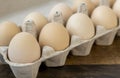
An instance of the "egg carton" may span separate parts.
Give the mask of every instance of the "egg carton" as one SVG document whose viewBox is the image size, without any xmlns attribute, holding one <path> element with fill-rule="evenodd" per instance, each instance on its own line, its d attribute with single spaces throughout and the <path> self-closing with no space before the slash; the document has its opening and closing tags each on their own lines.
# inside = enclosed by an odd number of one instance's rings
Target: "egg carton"
<svg viewBox="0 0 120 78">
<path fill-rule="evenodd" d="M 8 51 L 8 46 L 1 46 L 0 49 L 0 54 L 2 55 L 2 59 L 0 59 L 2 63 L 8 64 L 10 67 L 16 78 L 36 78 L 37 76 L 38 71 L 40 66 L 42 62 L 45 62 L 48 67 L 54 67 L 63 66 L 65 64 L 67 57 L 68 53 L 69 55 L 70 50 L 79 45 L 83 43 L 79 38 L 80 37 L 74 36 L 72 36 L 71 41 L 71 43 L 69 47 L 62 51 L 55 51 L 52 47 L 46 46 L 45 45 L 42 51 L 42 55 L 40 59 L 38 61 L 31 63 L 24 64 L 14 63 L 10 61 L 9 61 L 7 53 Z"/>
<path fill-rule="evenodd" d="M 97 26 L 97 30 L 96 34 L 97 33 L 95 37 L 94 37 L 89 40 L 79 40 L 81 39 L 77 36 L 73 35 L 71 38 L 71 43 L 69 47 L 62 51 L 55 51 L 52 47 L 46 46 L 45 45 L 42 51 L 42 55 L 40 59 L 32 63 L 28 63 L 24 64 L 14 63 L 10 61 L 9 60 L 7 55 L 8 47 L 0 47 L 0 53 L 2 56 L 3 57 L 2 60 L 0 59 L 3 63 L 9 64 L 10 67 L 16 78 L 36 78 L 38 73 L 39 68 L 42 62 L 45 62 L 48 67 L 54 67 L 63 66 L 65 64 L 68 53 L 69 55 L 70 50 L 75 49 L 75 47 L 79 46 L 81 48 L 78 52 L 82 52 L 82 51 L 84 52 L 80 54 L 83 55 L 88 55 L 90 51 L 91 47 L 95 40 L 102 36 L 112 32 L 113 31 L 118 31 L 116 30 L 120 29 L 120 26 L 110 30 L 106 30 L 101 26 Z M 83 50 L 80 50 L 82 49 L 83 47 Z"/>
<path fill-rule="evenodd" d="M 82 42 L 81 42 L 79 38 L 76 36 L 72 36 L 71 41 L 71 45 L 66 49 L 62 51 L 58 51 L 56 52 L 53 48 L 48 46 L 44 46 L 43 51 L 42 49 L 42 54 L 41 58 L 37 61 L 33 63 L 29 63 L 25 64 L 14 63 L 10 61 L 9 61 L 7 53 L 8 51 L 8 46 L 1 46 L 0 49 L 0 53 L 2 57 L 0 58 L 2 59 L 0 59 L 3 64 L 9 64 L 10 67 L 16 78 L 36 78 L 37 76 L 38 71 L 40 66 L 42 62 L 45 62 L 48 67 L 54 67 L 63 66 L 65 64 L 67 56 L 72 48 L 73 48 L 77 45 L 79 45 L 79 43 L 84 43 Z"/>
<path fill-rule="evenodd" d="M 73 48 L 77 45 L 80 45 L 77 43 L 81 43 L 80 39 L 79 41 L 78 38 L 76 36 L 72 36 L 71 41 L 71 43 L 69 47 L 62 51 L 55 51 L 52 47 L 46 46 L 45 45 L 42 51 L 42 55 L 41 58 L 37 61 L 33 63 L 29 63 L 25 64 L 14 63 L 10 61 L 9 61 L 7 53 L 8 51 L 8 47 L 6 46 L 1 46 L 0 49 L 0 54 L 2 55 L 2 59 L 0 59 L 2 63 L 9 64 L 10 67 L 14 74 L 16 78 L 36 78 L 37 76 L 38 71 L 40 66 L 42 62 L 45 62 L 46 66 L 50 67 L 54 67 L 63 66 L 65 64 L 67 57 L 67 56 L 72 48 Z"/>
<path fill-rule="evenodd" d="M 94 42 L 98 43 L 102 43 L 104 42 L 100 42 L 104 40 L 104 38 L 108 38 L 109 45 L 112 41 L 113 43 L 114 37 L 114 36 L 116 33 L 120 28 L 120 26 L 112 29 L 110 30 L 104 30 L 106 29 L 102 27 L 104 26 L 97 26 L 96 33 L 96 35 L 92 38 L 88 40 L 82 40 L 77 36 L 75 36 L 75 35 L 71 37 L 71 42 L 69 47 L 62 51 L 55 51 L 52 47 L 46 46 L 43 48 L 42 55 L 40 59 L 32 63 L 23 64 L 15 63 L 14 63 L 10 61 L 9 60 L 7 56 L 7 51 L 8 47 L 6 46 L 1 46 L 0 49 L 0 61 L 4 64 L 9 64 L 10 67 L 14 74 L 16 78 L 36 78 L 38 73 L 39 68 L 42 62 L 46 62 L 44 63 L 49 67 L 53 67 L 64 66 L 65 63 L 68 55 L 71 49 L 74 56 L 75 55 L 85 56 L 90 54 L 90 51 Z M 11 17 L 11 13 L 10 15 L 8 15 L 10 20 L 14 20 L 18 25 L 20 23 L 20 19 L 21 21 L 25 15 L 29 13 L 34 9 L 35 9 L 34 7 L 33 9 L 26 11 L 16 15 L 14 13 Z M 63 0 L 58 0 L 58 2 L 56 0 L 52 0 L 51 2 L 53 1 L 54 4 L 58 3 L 60 1 L 65 1 Z M 50 7 L 45 7 L 44 9 L 49 9 L 54 5 L 51 3 L 50 2 Z M 5 19 L 3 16 L 3 20 L 8 20 L 7 16 Z M 40 9 L 35 8 L 37 9 L 35 10 L 40 10 L 41 8 L 41 7 L 37 7 Z M 69 2 L 69 0 L 66 0 L 66 2 Z M 48 6 L 46 3 L 44 6 Z M 43 12 L 47 15 L 46 13 L 49 13 L 47 12 Z M 43 0 L 45 1 L 49 1 L 50 0 Z M 43 10 L 43 6 L 42 5 L 42 10 Z M 18 22 L 18 18 L 20 18 L 19 20 Z M 23 1 L 24 3 L 24 0 L 20 0 Z M 29 0 L 32 1 L 34 0 Z M 108 37 L 109 34 L 109 39 Z M 8 11 L 7 13 L 9 13 Z M 112 36 L 110 35 L 112 34 Z M 112 39 L 111 37 L 112 37 L 113 37 Z M 15 0 L 14 1 L 15 3 Z M 13 17 L 14 16 L 16 17 Z"/>
<path fill-rule="evenodd" d="M 3 64 L 9 64 L 10 67 L 14 74 L 16 78 L 36 78 L 37 76 L 38 71 L 40 66 L 42 62 L 45 62 L 48 67 L 54 67 L 63 66 L 65 64 L 67 56 L 72 48 L 73 48 L 77 45 L 79 45 L 79 43 L 83 43 L 77 38 L 79 37 L 73 36 L 72 35 L 71 41 L 71 45 L 66 49 L 62 51 L 55 51 L 52 47 L 46 46 L 45 45 L 42 51 L 43 52 L 41 58 L 37 61 L 33 63 L 29 63 L 25 64 L 14 63 L 10 61 L 9 61 L 7 53 L 8 51 L 8 46 L 1 46 L 0 49 L 0 53 L 2 57 L 1 59 L 0 59 Z"/>
</svg>

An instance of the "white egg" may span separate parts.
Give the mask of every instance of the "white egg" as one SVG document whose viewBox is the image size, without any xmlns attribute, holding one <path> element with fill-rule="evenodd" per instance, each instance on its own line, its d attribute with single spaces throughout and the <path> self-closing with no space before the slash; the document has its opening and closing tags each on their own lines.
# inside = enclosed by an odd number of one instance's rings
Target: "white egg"
<svg viewBox="0 0 120 78">
<path fill-rule="evenodd" d="M 40 60 L 40 57 L 41 53 L 39 52 L 41 52 L 40 47 L 37 41 L 34 36 L 29 33 L 25 32 L 20 32 L 22 33 L 17 34 L 11 41 L 9 46 L 8 53 L 9 60 L 16 63 L 31 63 L 37 61 L 39 58 Z"/>
<path fill-rule="evenodd" d="M 67 28 L 70 34 L 73 35 L 79 36 L 81 40 L 82 39 L 83 40 L 92 38 L 95 34 L 95 29 L 91 19 L 85 14 L 81 13 L 77 13 L 73 15 L 72 15 L 68 21 L 67 24 Z"/>
</svg>

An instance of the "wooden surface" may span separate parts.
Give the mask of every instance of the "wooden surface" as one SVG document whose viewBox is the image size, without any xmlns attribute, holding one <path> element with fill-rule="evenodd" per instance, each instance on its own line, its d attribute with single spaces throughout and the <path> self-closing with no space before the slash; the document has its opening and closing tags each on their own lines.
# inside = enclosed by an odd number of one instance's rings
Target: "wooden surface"
<svg viewBox="0 0 120 78">
<path fill-rule="evenodd" d="M 38 78 L 41 78 L 39 77 L 44 78 L 120 78 L 120 65 L 69 65 L 71 66 L 66 66 L 59 68 L 48 68 L 40 73 L 39 72 Z"/>
<path fill-rule="evenodd" d="M 63 67 L 51 68 L 47 68 L 43 63 L 39 71 L 38 77 L 36 78 L 120 78 L 120 37 L 117 37 L 114 42 L 113 45 L 104 47 L 103 46 L 99 46 L 95 45 L 93 47 L 90 55 L 85 57 L 77 57 L 70 55 L 69 55 L 65 66 Z M 15 78 L 8 65 L 0 65 L 0 78 Z"/>
<path fill-rule="evenodd" d="M 66 66 L 57 68 L 48 68 L 44 67 L 40 69 L 39 73 L 37 78 L 120 78 L 120 65 L 68 65 L 70 66 Z M 15 78 L 8 65 L 1 65 L 0 68 L 0 78 Z"/>
</svg>

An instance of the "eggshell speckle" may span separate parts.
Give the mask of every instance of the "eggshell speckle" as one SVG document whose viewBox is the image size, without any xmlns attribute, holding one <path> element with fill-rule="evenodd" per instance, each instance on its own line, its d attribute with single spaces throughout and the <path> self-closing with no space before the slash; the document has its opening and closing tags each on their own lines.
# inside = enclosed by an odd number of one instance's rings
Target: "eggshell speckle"
<svg viewBox="0 0 120 78">
<path fill-rule="evenodd" d="M 40 53 L 41 55 L 40 51 L 40 47 L 37 41 L 34 37 L 34 36 L 26 32 L 22 32 L 18 34 L 11 40 L 8 51 L 8 56 L 10 60 L 11 61 L 17 63 L 31 63 L 39 59 L 40 57 Z"/>
<path fill-rule="evenodd" d="M 80 39 L 84 39 L 82 40 L 87 39 L 88 39 L 92 38 L 95 34 L 95 29 L 91 19 L 86 15 L 81 13 L 77 13 L 73 15 L 72 15 L 68 21 L 67 26 L 67 28 L 68 30 L 71 35 L 75 35 L 80 37 Z"/>
<path fill-rule="evenodd" d="M 15 23 L 8 21 L 6 21 L 0 24 L 0 46 L 8 46 L 11 40 L 16 34 L 20 32 L 20 28 L 18 27 L 17 26 Z"/>
<path fill-rule="evenodd" d="M 115 13 L 114 14 L 113 10 L 106 6 L 100 6 L 96 8 L 93 12 L 91 17 L 96 26 L 99 25 L 103 26 L 107 29 L 109 29 L 113 28 L 117 26 L 117 17 Z"/>
<path fill-rule="evenodd" d="M 70 37 L 69 39 L 69 34 L 67 30 L 66 28 L 65 30 L 65 28 L 62 24 L 54 22 L 47 24 L 42 30 L 39 37 L 39 42 L 41 46 L 49 46 L 53 48 L 58 51 L 58 50 L 62 50 L 66 49 L 69 45 Z"/>
</svg>

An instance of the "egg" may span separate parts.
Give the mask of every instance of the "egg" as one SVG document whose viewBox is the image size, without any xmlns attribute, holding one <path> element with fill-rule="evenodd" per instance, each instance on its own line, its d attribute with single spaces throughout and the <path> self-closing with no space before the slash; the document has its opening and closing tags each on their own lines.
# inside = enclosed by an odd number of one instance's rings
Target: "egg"
<svg viewBox="0 0 120 78">
<path fill-rule="evenodd" d="M 81 13 L 77 13 L 73 15 L 72 15 L 68 21 L 67 23 L 67 27 L 66 27 L 71 35 L 75 35 L 80 37 L 80 39 L 84 40 L 92 38 L 95 34 L 95 30 L 94 25 L 92 21 L 86 14 Z"/>
<path fill-rule="evenodd" d="M 34 36 L 29 33 L 25 32 L 22 32 L 18 34 L 11 40 L 8 50 L 8 54 L 9 60 L 15 63 L 30 63 L 34 62 L 40 58 L 40 53 L 41 55 L 40 51 L 41 52 L 39 44 L 35 38 Z"/>
<path fill-rule="evenodd" d="M 117 17 L 115 13 L 114 13 L 112 9 L 106 6 L 100 6 L 96 8 L 93 12 L 91 17 L 93 21 L 96 26 L 99 25 L 103 26 L 107 29 L 111 29 L 116 27 L 117 25 Z"/>
<path fill-rule="evenodd" d="M 100 2 L 100 0 L 90 0 L 97 6 L 98 6 Z M 109 3 L 112 8 L 113 5 L 116 0 L 108 0 Z"/>
<path fill-rule="evenodd" d="M 30 20 L 34 20 L 33 21 L 36 25 L 37 34 L 38 32 L 39 34 L 43 26 L 47 24 L 48 22 L 47 18 L 45 16 L 38 12 L 33 12 L 29 14 L 25 17 L 24 21 Z"/>
<path fill-rule="evenodd" d="M 84 2 L 84 4 L 85 2 L 88 7 L 88 12 L 90 16 L 92 12 L 95 7 L 95 5 L 89 0 L 73 0 L 73 4 L 72 8 L 74 13 L 76 13 L 78 8 L 80 5 L 80 4 Z"/>
<path fill-rule="evenodd" d="M 18 27 L 17 26 L 15 23 L 8 21 L 4 21 L 6 22 L 2 22 L 0 25 L 0 46 L 8 46 L 11 40 L 16 34 L 20 32 L 20 28 Z"/>
<path fill-rule="evenodd" d="M 116 13 L 119 18 L 120 18 L 120 0 L 117 0 L 114 5 L 113 7 L 113 11 Z"/>
<path fill-rule="evenodd" d="M 55 11 L 60 11 L 62 13 L 63 19 L 66 23 L 68 19 L 73 13 L 72 9 L 66 4 L 64 3 L 60 3 L 56 5 L 55 5 L 50 12 L 48 16 L 49 21 L 52 21 L 53 18 L 55 13 L 57 12 Z"/>
<path fill-rule="evenodd" d="M 66 28 L 61 24 L 56 22 L 51 22 L 53 23 L 49 23 L 45 26 L 44 27 L 41 32 L 39 38 L 39 42 L 42 47 L 46 46 L 50 46 L 51 47 L 57 51 L 66 49 L 69 45 L 70 39 L 69 34 Z"/>
</svg>

